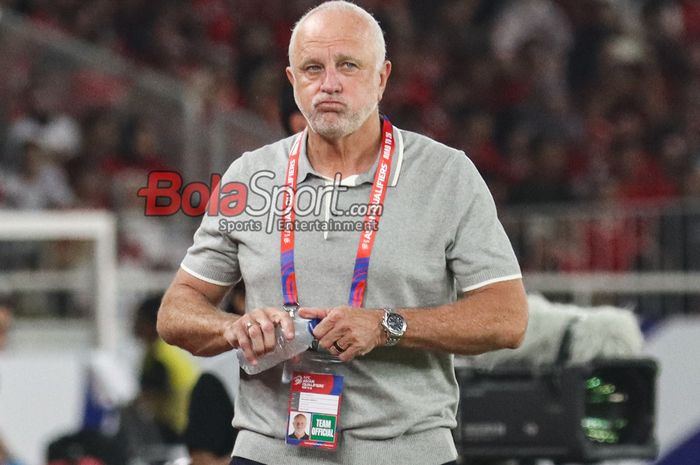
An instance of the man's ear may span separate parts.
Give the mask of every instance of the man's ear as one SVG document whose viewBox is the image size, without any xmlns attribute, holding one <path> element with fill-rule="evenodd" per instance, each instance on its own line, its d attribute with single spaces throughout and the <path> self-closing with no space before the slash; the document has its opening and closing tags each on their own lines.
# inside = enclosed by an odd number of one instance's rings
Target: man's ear
<svg viewBox="0 0 700 465">
<path fill-rule="evenodd" d="M 295 78 L 291 67 L 289 66 L 285 69 L 287 77 L 292 86 L 294 86 L 295 82 Z"/>
<path fill-rule="evenodd" d="M 380 69 L 379 74 L 380 81 L 379 85 L 379 89 L 378 100 L 381 101 L 392 69 L 392 64 L 389 60 L 385 60 Z"/>
</svg>

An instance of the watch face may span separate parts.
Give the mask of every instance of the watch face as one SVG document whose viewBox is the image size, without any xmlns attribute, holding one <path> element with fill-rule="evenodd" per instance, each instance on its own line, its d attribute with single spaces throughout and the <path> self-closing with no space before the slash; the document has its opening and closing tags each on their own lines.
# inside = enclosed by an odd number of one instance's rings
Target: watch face
<svg viewBox="0 0 700 465">
<path fill-rule="evenodd" d="M 400 314 L 393 313 L 387 316 L 387 327 L 392 333 L 399 334 L 403 333 L 404 329 L 404 325 L 405 323 L 403 318 Z"/>
</svg>

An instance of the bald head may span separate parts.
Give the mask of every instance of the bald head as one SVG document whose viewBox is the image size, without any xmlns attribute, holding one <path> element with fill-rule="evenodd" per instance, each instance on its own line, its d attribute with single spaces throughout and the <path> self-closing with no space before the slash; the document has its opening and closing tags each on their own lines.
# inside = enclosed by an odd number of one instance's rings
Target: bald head
<svg viewBox="0 0 700 465">
<path fill-rule="evenodd" d="M 338 31 L 334 28 L 328 27 L 329 23 L 336 24 L 340 21 L 346 21 L 352 25 L 354 30 L 359 32 L 368 45 L 374 48 L 377 70 L 381 67 L 386 57 L 386 46 L 382 29 L 379 24 L 372 15 L 362 8 L 352 3 L 342 0 L 336 0 L 323 3 L 307 12 L 296 24 L 293 28 L 288 50 L 290 66 L 294 67 L 298 44 L 299 35 L 307 35 L 330 34 L 347 31 Z"/>
<path fill-rule="evenodd" d="M 333 1 L 322 4 L 305 15 L 295 26 L 290 44 L 290 65 L 286 70 L 287 76 L 294 89 L 295 100 L 313 133 L 327 140 L 338 140 L 348 137 L 366 124 L 372 127 L 379 119 L 378 104 L 382 97 L 391 69 L 391 64 L 384 56 L 384 39 L 378 24 L 365 10 L 345 1 Z"/>
</svg>

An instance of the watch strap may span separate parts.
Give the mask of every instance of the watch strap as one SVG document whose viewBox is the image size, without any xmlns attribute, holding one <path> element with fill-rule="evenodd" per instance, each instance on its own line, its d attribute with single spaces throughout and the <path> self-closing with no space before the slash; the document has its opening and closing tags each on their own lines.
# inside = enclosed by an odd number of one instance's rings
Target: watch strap
<svg viewBox="0 0 700 465">
<path fill-rule="evenodd" d="M 404 326 L 404 331 L 400 334 L 394 334 L 391 330 L 388 325 L 388 319 L 389 315 L 396 313 L 395 309 L 388 307 L 383 309 L 384 311 L 384 316 L 382 322 L 382 327 L 385 333 L 386 337 L 385 346 L 391 347 L 397 345 L 401 338 L 405 332 L 405 323 Z"/>
</svg>

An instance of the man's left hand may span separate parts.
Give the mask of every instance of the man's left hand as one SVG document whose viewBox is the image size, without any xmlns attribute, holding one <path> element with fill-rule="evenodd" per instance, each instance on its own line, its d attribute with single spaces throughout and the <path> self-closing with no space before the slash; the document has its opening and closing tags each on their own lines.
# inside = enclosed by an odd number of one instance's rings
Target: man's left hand
<svg viewBox="0 0 700 465">
<path fill-rule="evenodd" d="M 365 355 L 378 346 L 384 345 L 386 337 L 381 325 L 384 313 L 381 309 L 372 309 L 358 308 L 347 306 L 342 306 L 333 308 L 300 308 L 299 316 L 309 319 L 318 318 L 322 320 L 315 328 L 313 334 L 319 341 L 319 345 L 338 357 L 342 361 L 347 362 L 359 355 Z"/>
</svg>

